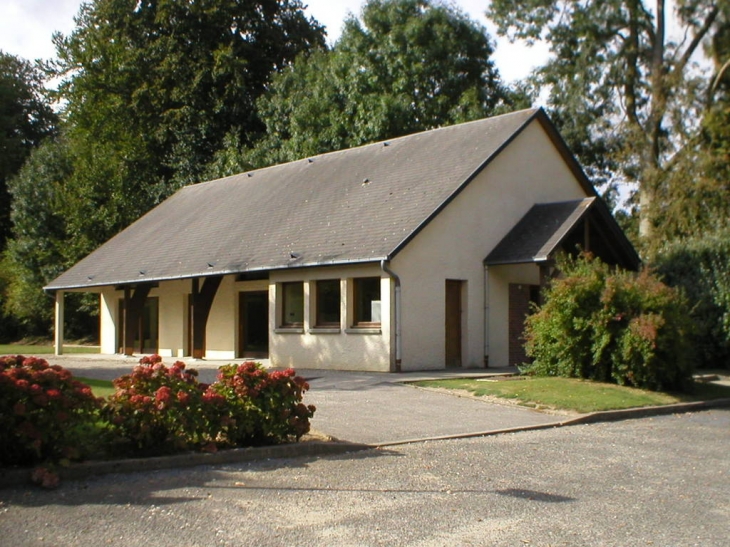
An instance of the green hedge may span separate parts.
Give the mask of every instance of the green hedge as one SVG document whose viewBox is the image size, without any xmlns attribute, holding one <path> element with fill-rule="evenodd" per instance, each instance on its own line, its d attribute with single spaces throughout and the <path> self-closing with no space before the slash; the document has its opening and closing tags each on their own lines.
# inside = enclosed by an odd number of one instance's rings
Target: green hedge
<svg viewBox="0 0 730 547">
<path fill-rule="evenodd" d="M 656 271 L 668 285 L 681 288 L 691 305 L 690 315 L 695 327 L 692 337 L 692 344 L 695 349 L 697 362 L 699 367 L 730 368 L 730 229 L 726 229 L 713 234 L 671 243 L 665 247 L 655 259 L 653 265 Z"/>
</svg>

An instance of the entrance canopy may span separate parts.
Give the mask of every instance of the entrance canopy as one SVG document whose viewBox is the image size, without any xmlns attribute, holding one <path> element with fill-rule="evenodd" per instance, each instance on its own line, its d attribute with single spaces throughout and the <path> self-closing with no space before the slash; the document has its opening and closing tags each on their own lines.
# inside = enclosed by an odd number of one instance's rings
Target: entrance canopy
<svg viewBox="0 0 730 547">
<path fill-rule="evenodd" d="M 534 205 L 483 261 L 488 266 L 530 263 L 544 263 L 551 259 L 557 251 L 574 252 L 579 249 L 593 254 L 605 262 L 633 270 L 638 270 L 641 260 L 604 203 L 597 196 L 578 200 Z"/>
</svg>

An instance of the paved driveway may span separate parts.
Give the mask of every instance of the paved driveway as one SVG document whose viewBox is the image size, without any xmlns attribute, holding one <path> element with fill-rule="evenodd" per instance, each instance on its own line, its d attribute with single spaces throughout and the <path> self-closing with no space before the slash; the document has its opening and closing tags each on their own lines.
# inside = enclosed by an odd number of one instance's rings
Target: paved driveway
<svg viewBox="0 0 730 547">
<path fill-rule="evenodd" d="M 468 370 L 397 374 L 381 373 L 359 373 L 313 370 L 297 370 L 309 381 L 311 389 L 305 396 L 305 403 L 318 406 L 312 424 L 314 430 L 341 440 L 371 444 L 390 444 L 409 440 L 478 433 L 509 428 L 546 424 L 560 421 L 559 417 L 524 408 L 491 403 L 412 387 L 402 382 L 431 377 L 443 377 L 463 375 L 483 375 L 491 370 Z M 70 355 L 51 357 L 49 361 L 69 368 L 75 375 L 103 379 L 112 379 L 129 372 L 138 359 L 113 356 Z M 188 365 L 199 370 L 201 382 L 213 382 L 218 367 L 227 362 L 197 361 Z"/>
<path fill-rule="evenodd" d="M 316 371 L 301 371 L 310 380 L 311 391 L 305 397 L 318 408 L 312 423 L 314 429 L 342 440 L 371 444 L 388 444 L 417 439 L 470 434 L 509 428 L 538 425 L 560 421 L 560 417 L 520 407 L 498 404 L 421 389 L 404 384 L 402 380 L 417 380 L 434 374 L 398 374 L 323 373 Z"/>
</svg>

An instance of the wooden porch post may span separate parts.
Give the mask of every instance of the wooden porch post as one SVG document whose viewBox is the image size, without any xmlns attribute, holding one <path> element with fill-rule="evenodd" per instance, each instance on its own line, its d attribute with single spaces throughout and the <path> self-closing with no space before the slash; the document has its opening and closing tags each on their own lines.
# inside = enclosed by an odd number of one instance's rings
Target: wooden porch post
<svg viewBox="0 0 730 547">
<path fill-rule="evenodd" d="M 206 351 L 206 332 L 207 322 L 214 298 L 222 280 L 222 277 L 206 277 L 201 288 L 200 283 L 198 278 L 192 278 L 192 312 L 191 316 L 192 324 L 192 357 L 196 359 L 203 359 Z"/>
<path fill-rule="evenodd" d="M 130 298 L 130 287 L 124 287 L 124 303 L 123 326 L 123 341 L 124 355 L 131 356 L 134 354 L 134 345 L 135 335 L 139 330 L 139 320 L 142 314 L 145 302 L 152 287 L 152 284 L 141 284 L 136 287 Z"/>
<path fill-rule="evenodd" d="M 64 329 L 64 307 L 65 295 L 64 291 L 58 290 L 60 291 L 56 291 L 55 298 L 54 327 L 54 348 L 55 355 L 63 355 Z"/>
</svg>

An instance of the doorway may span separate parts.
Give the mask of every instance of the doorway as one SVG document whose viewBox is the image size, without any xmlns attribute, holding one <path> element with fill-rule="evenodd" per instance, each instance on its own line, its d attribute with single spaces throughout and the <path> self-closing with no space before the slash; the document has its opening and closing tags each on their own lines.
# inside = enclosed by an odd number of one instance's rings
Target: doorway
<svg viewBox="0 0 730 547">
<path fill-rule="evenodd" d="M 462 367 L 462 293 L 463 281 L 457 280 L 446 280 L 445 289 L 445 366 L 449 368 Z"/>
<path fill-rule="evenodd" d="M 242 358 L 268 358 L 269 354 L 269 295 L 268 291 L 239 292 L 239 338 L 237 357 Z"/>
<path fill-rule="evenodd" d="M 509 339 L 508 360 L 509 366 L 520 366 L 529 363 L 531 359 L 526 355 L 524 334 L 526 318 L 533 312 L 533 305 L 539 303 L 540 295 L 540 286 L 527 284 L 509 284 L 509 300 L 508 335 Z"/>
<path fill-rule="evenodd" d="M 153 354 L 158 352 L 159 348 L 159 310 L 158 297 L 147 297 L 143 308 L 136 325 L 134 327 L 134 334 L 133 351 L 142 354 Z M 124 353 L 124 332 L 125 302 L 123 298 L 119 300 L 117 339 L 117 346 L 119 353 Z"/>
</svg>

